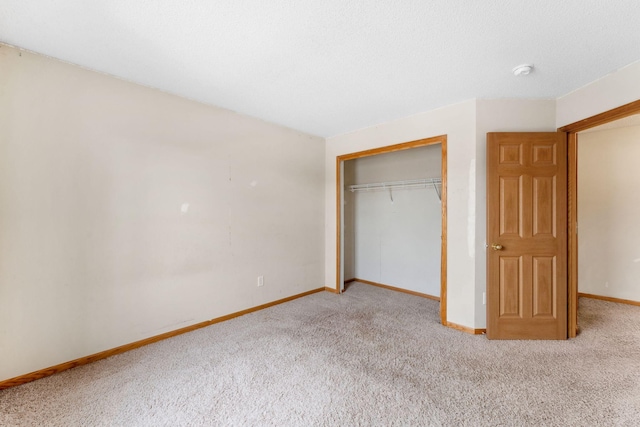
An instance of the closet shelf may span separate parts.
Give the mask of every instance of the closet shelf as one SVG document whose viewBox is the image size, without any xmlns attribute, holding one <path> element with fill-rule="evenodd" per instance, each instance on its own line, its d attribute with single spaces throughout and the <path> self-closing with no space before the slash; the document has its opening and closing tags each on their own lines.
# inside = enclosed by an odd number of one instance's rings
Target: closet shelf
<svg viewBox="0 0 640 427">
<path fill-rule="evenodd" d="M 348 187 L 349 191 L 353 192 L 391 190 L 400 189 L 422 188 L 433 187 L 437 193 L 439 198 L 441 198 L 441 190 L 437 187 L 442 185 L 442 178 L 428 178 L 426 179 L 408 180 L 387 182 L 363 184 L 352 185 Z"/>
</svg>

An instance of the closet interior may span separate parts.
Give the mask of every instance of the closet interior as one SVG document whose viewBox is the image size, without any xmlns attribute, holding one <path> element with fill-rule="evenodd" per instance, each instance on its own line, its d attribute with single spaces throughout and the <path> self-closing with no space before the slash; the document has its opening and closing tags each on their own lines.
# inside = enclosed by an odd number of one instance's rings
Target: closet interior
<svg viewBox="0 0 640 427">
<path fill-rule="evenodd" d="M 421 147 L 353 159 L 344 162 L 344 217 L 343 221 L 344 251 L 344 277 L 346 282 L 355 280 L 394 287 L 433 297 L 440 297 L 440 287 L 442 216 L 442 154 L 441 143 Z"/>
</svg>

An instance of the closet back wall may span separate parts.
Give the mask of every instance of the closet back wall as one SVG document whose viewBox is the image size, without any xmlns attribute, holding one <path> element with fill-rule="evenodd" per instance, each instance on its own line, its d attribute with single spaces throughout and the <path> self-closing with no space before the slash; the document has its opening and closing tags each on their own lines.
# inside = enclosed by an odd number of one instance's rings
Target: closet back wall
<svg viewBox="0 0 640 427">
<path fill-rule="evenodd" d="M 346 279 L 356 278 L 436 296 L 440 294 L 441 204 L 436 191 L 430 186 L 426 188 L 354 192 L 348 191 L 348 185 L 441 177 L 441 144 L 361 158 L 345 162 L 345 217 L 344 222 L 345 244 L 344 275 Z"/>
</svg>

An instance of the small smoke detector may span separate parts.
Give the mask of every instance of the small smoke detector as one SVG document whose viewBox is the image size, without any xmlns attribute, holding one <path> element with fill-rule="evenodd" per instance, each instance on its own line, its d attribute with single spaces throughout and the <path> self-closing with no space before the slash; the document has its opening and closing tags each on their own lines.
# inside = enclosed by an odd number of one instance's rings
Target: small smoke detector
<svg viewBox="0 0 640 427">
<path fill-rule="evenodd" d="M 533 70 L 533 65 L 531 64 L 523 64 L 518 66 L 514 67 L 512 71 L 515 76 L 522 76 L 530 74 Z"/>
</svg>

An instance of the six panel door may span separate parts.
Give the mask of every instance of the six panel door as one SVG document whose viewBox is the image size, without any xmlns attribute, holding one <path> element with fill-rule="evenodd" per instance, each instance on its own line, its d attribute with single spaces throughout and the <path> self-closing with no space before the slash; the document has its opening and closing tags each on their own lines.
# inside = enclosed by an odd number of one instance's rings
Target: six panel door
<svg viewBox="0 0 640 427">
<path fill-rule="evenodd" d="M 567 224 L 566 185 L 566 140 L 565 133 L 487 133 L 487 338 L 492 339 L 567 339 L 567 255 L 566 230 Z"/>
</svg>

